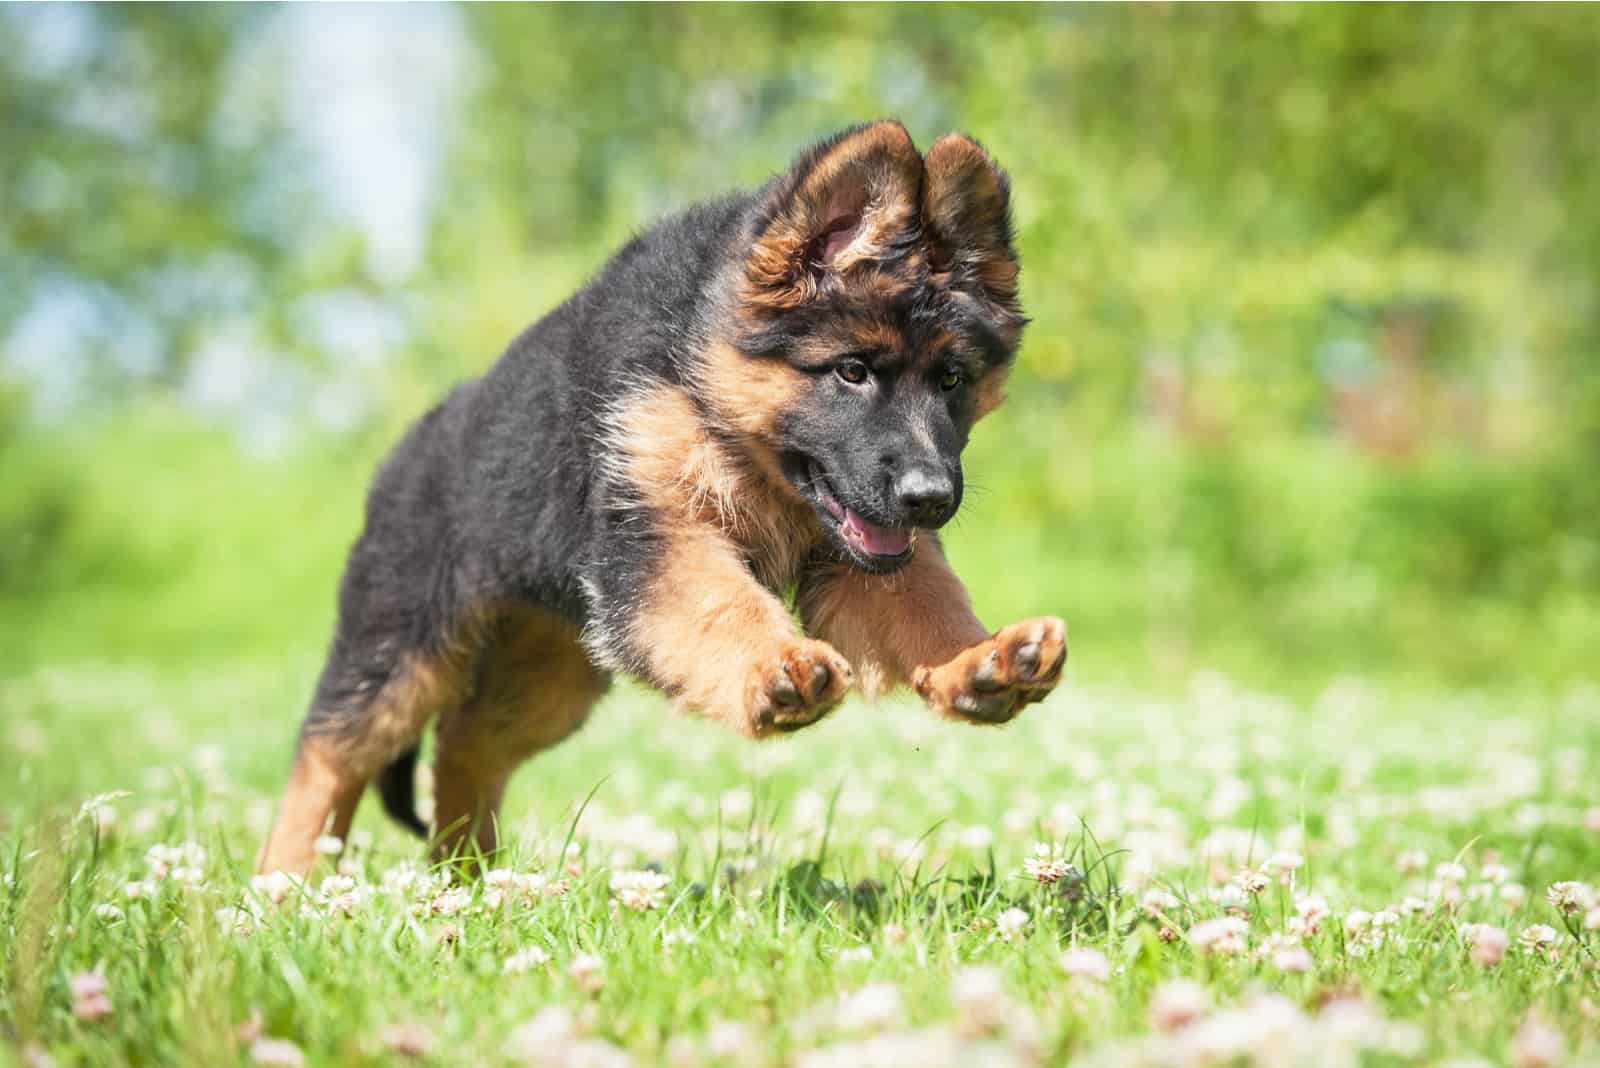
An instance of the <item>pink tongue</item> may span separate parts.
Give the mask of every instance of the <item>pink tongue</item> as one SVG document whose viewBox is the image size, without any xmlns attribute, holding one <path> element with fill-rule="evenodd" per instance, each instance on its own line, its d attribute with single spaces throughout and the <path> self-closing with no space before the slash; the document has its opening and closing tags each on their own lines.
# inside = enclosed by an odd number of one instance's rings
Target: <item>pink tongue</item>
<svg viewBox="0 0 1600 1068">
<path fill-rule="evenodd" d="M 910 547 L 912 531 L 881 527 L 864 520 L 852 510 L 847 509 L 843 529 L 845 537 L 859 545 L 863 550 L 872 555 L 897 556 L 903 553 Z"/>
</svg>

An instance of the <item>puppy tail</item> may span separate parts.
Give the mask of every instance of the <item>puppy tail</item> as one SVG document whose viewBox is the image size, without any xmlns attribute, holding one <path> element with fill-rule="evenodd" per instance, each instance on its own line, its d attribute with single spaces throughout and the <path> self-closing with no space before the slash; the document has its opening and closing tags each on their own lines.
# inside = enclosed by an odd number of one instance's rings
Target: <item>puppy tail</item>
<svg viewBox="0 0 1600 1068">
<path fill-rule="evenodd" d="M 417 815 L 415 801 L 415 773 L 418 757 L 418 748 L 413 747 L 400 755 L 379 773 L 376 784 L 386 812 L 399 823 L 420 837 L 427 838 L 429 829 Z"/>
</svg>

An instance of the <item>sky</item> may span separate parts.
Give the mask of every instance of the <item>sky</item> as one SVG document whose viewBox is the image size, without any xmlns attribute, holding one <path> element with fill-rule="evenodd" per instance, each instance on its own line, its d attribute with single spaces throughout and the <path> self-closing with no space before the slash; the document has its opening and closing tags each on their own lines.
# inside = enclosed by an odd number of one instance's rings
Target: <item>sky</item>
<svg viewBox="0 0 1600 1068">
<path fill-rule="evenodd" d="M 239 35 L 218 112 L 220 138 L 281 117 L 297 157 L 311 160 L 310 182 L 326 216 L 365 235 L 369 272 L 382 283 L 404 284 L 422 260 L 449 132 L 471 86 L 474 55 L 457 13 L 447 5 L 411 5 L 287 5 L 266 10 L 257 32 Z M 59 277 L 38 286 L 33 303 L 0 345 L 6 367 L 26 380 L 43 415 L 69 412 L 92 387 L 89 353 L 99 350 L 133 373 L 158 364 L 161 337 L 131 308 L 117 306 L 73 280 Z M 302 412 L 335 428 L 359 420 L 363 405 L 349 378 L 314 381 L 265 347 L 246 320 L 220 322 L 200 344 L 180 396 L 186 404 L 237 425 L 245 442 L 270 450 L 281 444 Z M 72 4 L 0 5 L 24 43 L 22 61 L 43 75 L 66 76 L 89 57 L 97 27 L 91 10 Z M 403 326 L 386 310 L 348 294 L 331 293 L 306 301 L 306 326 L 320 337 L 333 339 L 355 376 L 398 344 Z M 115 122 L 124 135 L 137 136 L 139 109 L 135 96 L 76 101 L 73 111 L 86 121 Z"/>
</svg>

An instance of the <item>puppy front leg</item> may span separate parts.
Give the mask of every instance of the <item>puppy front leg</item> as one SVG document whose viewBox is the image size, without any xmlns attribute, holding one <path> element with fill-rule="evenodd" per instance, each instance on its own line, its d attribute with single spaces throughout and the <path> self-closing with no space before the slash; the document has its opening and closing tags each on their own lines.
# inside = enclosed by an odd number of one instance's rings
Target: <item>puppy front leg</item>
<svg viewBox="0 0 1600 1068">
<path fill-rule="evenodd" d="M 799 607 L 808 632 L 833 642 L 860 671 L 868 693 L 907 683 L 934 709 L 944 715 L 982 723 L 1004 723 L 1049 693 L 1059 681 L 1067 652 L 1065 623 L 1051 616 L 1019 622 L 990 634 L 974 614 L 967 591 L 947 563 L 934 537 L 924 537 L 911 562 L 893 576 L 873 576 L 848 567 L 829 565 L 808 574 L 801 587 Z"/>
<path fill-rule="evenodd" d="M 631 645 L 650 677 L 684 707 L 723 719 L 747 736 L 760 737 L 795 730 L 819 720 L 836 706 L 854 681 L 850 664 L 826 642 L 796 636 L 792 619 L 780 600 L 757 582 L 734 547 L 715 530 L 690 527 L 671 531 L 647 588 L 644 602 L 628 629 Z"/>
</svg>

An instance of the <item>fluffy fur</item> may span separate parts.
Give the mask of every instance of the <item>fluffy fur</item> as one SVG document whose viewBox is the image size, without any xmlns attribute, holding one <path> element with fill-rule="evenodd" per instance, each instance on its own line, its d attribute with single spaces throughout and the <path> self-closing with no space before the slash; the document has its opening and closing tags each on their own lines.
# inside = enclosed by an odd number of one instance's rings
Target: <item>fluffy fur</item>
<svg viewBox="0 0 1600 1068">
<path fill-rule="evenodd" d="M 859 679 L 869 690 L 910 683 L 937 712 L 977 722 L 1004 722 L 1055 685 L 1067 652 L 1059 619 L 1030 620 L 991 634 L 975 617 L 933 534 L 961 505 L 961 451 L 974 422 L 998 404 L 1022 328 L 1006 177 L 974 140 L 949 134 L 922 156 L 899 123 L 879 122 L 846 131 L 812 148 L 763 188 L 699 205 L 661 222 L 622 248 L 586 286 L 519 336 L 486 376 L 462 385 L 411 429 L 379 471 L 340 587 L 338 629 L 303 727 L 289 787 L 260 868 L 306 871 L 321 833 L 344 834 L 364 788 L 374 780 L 394 815 L 417 829 L 411 781 L 420 733 L 437 718 L 435 854 L 495 848 L 495 820 L 507 778 L 522 760 L 575 731 L 617 671 L 644 677 L 691 711 L 717 717 L 753 738 L 796 729 L 822 718 Z M 787 597 L 797 601 L 807 634 L 796 634 Z"/>
</svg>

